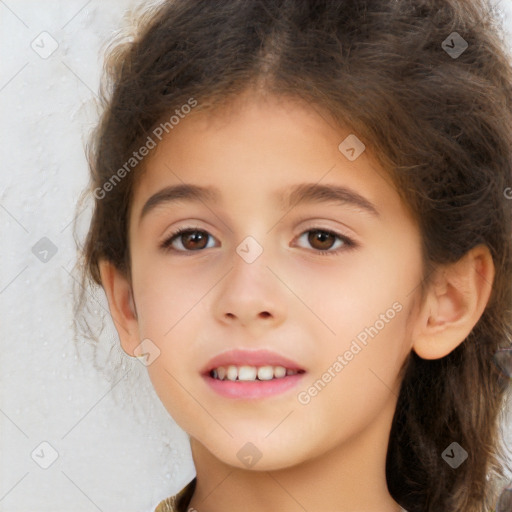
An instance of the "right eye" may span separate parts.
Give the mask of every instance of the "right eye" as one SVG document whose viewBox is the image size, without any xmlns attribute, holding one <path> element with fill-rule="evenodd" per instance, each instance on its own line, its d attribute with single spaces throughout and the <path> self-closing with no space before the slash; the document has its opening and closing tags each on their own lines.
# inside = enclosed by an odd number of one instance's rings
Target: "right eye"
<svg viewBox="0 0 512 512">
<path fill-rule="evenodd" d="M 187 252 L 199 251 L 205 248 L 213 247 L 207 245 L 208 241 L 208 237 L 213 238 L 208 232 L 195 228 L 180 228 L 172 233 L 160 246 L 164 251 Z"/>
</svg>

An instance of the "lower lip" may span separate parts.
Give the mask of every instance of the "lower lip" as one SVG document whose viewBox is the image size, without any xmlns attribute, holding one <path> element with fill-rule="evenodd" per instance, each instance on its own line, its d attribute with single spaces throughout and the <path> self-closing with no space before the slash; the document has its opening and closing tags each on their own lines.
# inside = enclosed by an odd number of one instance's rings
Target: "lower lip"
<svg viewBox="0 0 512 512">
<path fill-rule="evenodd" d="M 265 381 L 234 381 L 214 379 L 208 375 L 204 376 L 206 383 L 218 394 L 228 398 L 253 399 L 268 397 L 278 395 L 295 387 L 306 373 L 302 373 Z"/>
</svg>

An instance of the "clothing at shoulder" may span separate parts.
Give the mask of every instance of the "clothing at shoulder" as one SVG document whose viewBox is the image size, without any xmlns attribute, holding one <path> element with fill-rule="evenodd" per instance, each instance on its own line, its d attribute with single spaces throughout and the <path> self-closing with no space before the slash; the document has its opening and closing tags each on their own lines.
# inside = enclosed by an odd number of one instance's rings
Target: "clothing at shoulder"
<svg viewBox="0 0 512 512">
<path fill-rule="evenodd" d="M 161 501 L 154 510 L 154 512 L 178 512 L 178 508 L 177 510 L 175 503 L 175 498 L 176 497 L 172 496 Z"/>
<path fill-rule="evenodd" d="M 188 507 L 195 489 L 196 482 L 196 478 L 195 478 L 177 494 L 174 496 L 169 497 L 161 501 L 154 510 L 154 512 L 187 512 Z"/>
<path fill-rule="evenodd" d="M 196 482 L 196 478 L 194 478 L 187 486 L 180 491 L 177 495 L 169 497 L 160 502 L 155 509 L 154 512 L 188 512 L 188 508 L 195 488 Z M 403 508 L 401 508 L 401 512 L 408 512 Z"/>
</svg>

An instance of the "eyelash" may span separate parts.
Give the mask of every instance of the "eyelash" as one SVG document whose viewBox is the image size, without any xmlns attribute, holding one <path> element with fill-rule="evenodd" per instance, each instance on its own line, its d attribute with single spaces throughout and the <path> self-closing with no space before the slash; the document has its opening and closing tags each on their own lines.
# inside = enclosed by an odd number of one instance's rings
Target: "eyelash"
<svg viewBox="0 0 512 512">
<path fill-rule="evenodd" d="M 298 238 L 302 237 L 305 233 L 316 232 L 326 233 L 334 236 L 343 242 L 342 246 L 335 250 L 324 250 L 310 249 L 314 252 L 320 255 L 332 256 L 338 254 L 343 251 L 347 251 L 358 247 L 358 244 L 352 239 L 346 236 L 331 230 L 316 228 L 311 228 L 301 233 Z M 197 232 L 204 233 L 210 237 L 212 237 L 212 235 L 203 229 L 192 227 L 187 227 L 183 228 L 179 228 L 173 232 L 172 232 L 170 236 L 160 244 L 160 248 L 166 252 L 185 253 L 183 254 L 189 253 L 200 252 L 205 249 L 199 249 L 195 251 L 189 250 L 179 250 L 172 248 L 172 243 L 181 235 L 185 233 L 192 233 Z"/>
</svg>

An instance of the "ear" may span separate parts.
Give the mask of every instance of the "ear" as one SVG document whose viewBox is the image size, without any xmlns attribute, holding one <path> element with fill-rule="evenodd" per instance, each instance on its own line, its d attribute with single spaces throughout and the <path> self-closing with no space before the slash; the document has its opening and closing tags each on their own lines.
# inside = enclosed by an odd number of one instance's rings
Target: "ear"
<svg viewBox="0 0 512 512">
<path fill-rule="evenodd" d="M 99 267 L 102 285 L 108 300 L 110 312 L 120 339 L 122 348 L 128 355 L 135 356 L 133 351 L 140 343 L 137 317 L 131 284 L 125 275 L 118 270 L 112 263 L 106 260 L 99 261 Z"/>
<path fill-rule="evenodd" d="M 451 352 L 466 339 L 482 315 L 488 302 L 491 293 L 495 270 L 491 254 L 487 246 L 480 245 L 475 247 L 458 261 L 452 264 L 442 266 L 436 269 L 434 277 L 429 285 L 413 330 L 412 347 L 418 356 L 424 359 L 436 359 L 444 357 Z"/>
</svg>

